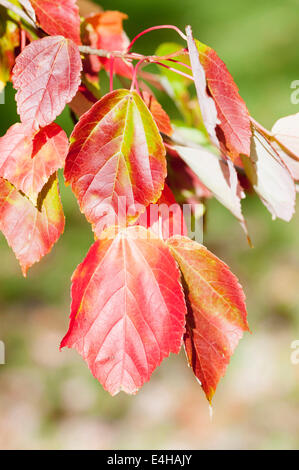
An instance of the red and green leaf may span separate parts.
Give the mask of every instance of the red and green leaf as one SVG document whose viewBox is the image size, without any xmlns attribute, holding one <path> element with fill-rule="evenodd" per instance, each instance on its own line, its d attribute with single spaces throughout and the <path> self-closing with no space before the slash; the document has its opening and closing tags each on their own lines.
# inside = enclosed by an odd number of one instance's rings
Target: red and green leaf
<svg viewBox="0 0 299 470">
<path fill-rule="evenodd" d="M 80 22 L 79 9 L 76 0 L 30 0 L 33 6 L 40 26 L 44 31 L 50 35 L 61 35 L 73 41 L 77 44 L 81 44 L 80 35 Z"/>
<path fill-rule="evenodd" d="M 188 312 L 185 336 L 184 340 L 187 357 L 195 375 L 199 380 L 208 400 L 211 401 L 219 381 L 224 375 L 231 357 L 244 331 L 248 331 L 247 317 L 244 293 L 236 278 L 225 264 L 203 246 L 185 237 L 177 237 L 170 239 L 167 243 L 181 270 L 184 278 Z"/>
<path fill-rule="evenodd" d="M 85 259 L 77 268 L 72 279 L 72 301 L 69 331 L 61 343 L 61 348 L 66 346 L 76 349 L 86 361 L 93 374 L 113 396 L 122 390 L 128 393 L 136 393 L 143 383 L 149 380 L 152 373 L 165 357 L 171 352 L 176 353 L 180 350 L 184 331 L 186 308 L 180 280 L 180 274 L 175 262 L 166 245 L 143 227 L 131 227 L 115 232 L 115 227 L 104 232 L 99 240 L 94 243 Z"/>
<path fill-rule="evenodd" d="M 31 201 L 6 180 L 0 178 L 0 229 L 5 236 L 9 245 L 13 250 L 20 264 L 24 276 L 26 276 L 27 270 L 35 263 L 39 262 L 41 258 L 49 252 L 54 244 L 59 238 L 63 232 L 64 228 L 64 216 L 59 194 L 58 183 L 55 173 L 44 187 L 39 197 L 37 207 L 32 204 Z"/>
<path fill-rule="evenodd" d="M 17 91 L 16 98 L 19 114 L 22 122 L 30 124 L 36 128 L 46 126 L 54 121 L 57 116 L 62 112 L 66 104 L 70 102 L 77 92 L 81 80 L 80 78 L 82 66 L 79 49 L 72 41 L 60 36 L 53 36 L 34 41 L 26 47 L 23 51 L 17 58 L 15 66 L 13 70 L 13 83 L 14 87 Z"/>
<path fill-rule="evenodd" d="M 37 133 L 32 132 L 32 129 L 26 125 L 18 123 L 10 128 L 7 132 L 0 140 L 0 177 L 4 178 L 14 185 L 16 189 L 20 190 L 36 205 L 38 196 L 43 187 L 51 175 L 64 166 L 65 159 L 68 151 L 68 139 L 64 131 L 56 124 L 52 124 L 42 129 Z"/>
<path fill-rule="evenodd" d="M 97 237 L 106 225 L 134 222 L 150 203 L 155 203 L 159 198 L 163 188 L 166 175 L 166 168 L 165 149 L 160 134 L 151 114 L 142 100 L 137 93 L 126 90 L 117 90 L 106 95 L 81 117 L 72 134 L 70 150 L 66 160 L 65 173 L 66 182 L 71 184 L 74 192 L 78 199 L 81 210 L 93 225 Z M 120 200 L 124 207 L 124 216 L 120 214 Z"/>
<path fill-rule="evenodd" d="M 251 131 L 249 114 L 245 103 L 239 94 L 238 88 L 224 63 L 218 56 L 214 50 L 198 41 L 195 41 L 200 61 L 205 71 L 209 91 L 214 100 L 217 110 L 217 114 L 220 121 L 219 125 L 216 130 L 219 141 L 225 154 L 229 154 L 234 162 L 240 155 L 250 156 L 250 150 Z"/>
</svg>

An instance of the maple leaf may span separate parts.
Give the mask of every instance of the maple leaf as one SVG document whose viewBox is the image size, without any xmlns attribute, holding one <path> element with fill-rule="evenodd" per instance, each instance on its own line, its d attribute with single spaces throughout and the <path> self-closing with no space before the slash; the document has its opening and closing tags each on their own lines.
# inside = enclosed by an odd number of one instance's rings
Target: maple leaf
<svg viewBox="0 0 299 470">
<path fill-rule="evenodd" d="M 22 122 L 32 124 L 35 128 L 47 126 L 62 112 L 66 104 L 72 100 L 76 93 L 81 81 L 80 77 L 82 66 L 79 49 L 72 41 L 60 36 L 53 36 L 34 41 L 25 48 L 21 54 L 17 57 L 15 66 L 13 70 L 13 83 L 14 87 L 17 91 L 16 98 L 19 114 Z"/>
<path fill-rule="evenodd" d="M 187 235 L 188 231 L 182 210 L 179 204 L 178 205 L 173 194 L 169 187 L 165 184 L 160 198 L 157 203 L 148 205 L 145 212 L 141 214 L 136 223 L 136 225 L 141 225 L 153 231 L 156 235 L 165 240 L 175 235 Z"/>
<path fill-rule="evenodd" d="M 208 400 L 211 401 L 220 378 L 224 376 L 229 361 L 244 331 L 248 331 L 247 316 L 244 293 L 236 277 L 232 274 L 227 265 L 210 252 L 202 245 L 185 237 L 176 236 L 166 241 L 181 270 L 185 281 L 188 313 L 184 340 L 187 357 L 195 375 L 199 380 Z"/>
<path fill-rule="evenodd" d="M 43 189 L 39 197 L 38 206 L 34 206 L 27 198 L 5 179 L 0 178 L 0 228 L 14 252 L 17 259 L 18 259 L 24 276 L 26 276 L 27 270 L 35 263 L 39 262 L 42 257 L 47 254 L 63 232 L 64 228 L 64 218 L 62 206 L 60 200 L 57 177 L 53 174 Z"/>
<path fill-rule="evenodd" d="M 158 238 L 142 227 L 134 226 L 115 232 L 115 227 L 103 232 L 101 238 L 92 245 L 85 259 L 77 268 L 72 279 L 72 301 L 69 331 L 62 341 L 61 348 L 66 346 L 76 349 L 86 361 L 93 374 L 108 392 L 114 395 L 121 391 L 134 394 L 150 377 L 153 371 L 170 352 L 178 353 L 181 346 L 184 329 L 186 308 L 180 280 L 180 274 L 175 262 L 166 245 Z"/>
<path fill-rule="evenodd" d="M 295 209 L 296 190 L 293 179 L 289 170 L 269 141 L 261 134 L 255 129 L 252 139 L 250 160 L 246 157 L 242 159 L 245 171 L 254 189 L 271 214 L 273 219 L 277 217 L 286 221 L 290 221 L 294 213 Z"/>
<path fill-rule="evenodd" d="M 43 187 L 51 175 L 64 166 L 64 162 L 68 151 L 68 139 L 65 133 L 58 125 L 53 123 L 36 133 L 27 125 L 17 123 L 12 126 L 3 137 L 0 138 L 0 177 L 7 179 L 17 189 L 21 191 L 36 205 L 38 196 Z"/>
<path fill-rule="evenodd" d="M 65 166 L 65 181 L 71 184 L 80 206 L 88 221 L 92 223 L 95 232 L 98 237 L 105 226 L 133 222 L 145 209 L 148 204 L 157 202 L 161 194 L 166 176 L 166 168 L 165 149 L 157 127 L 146 105 L 136 92 L 130 92 L 126 90 L 117 90 L 106 95 L 81 117 L 72 134 L 70 147 Z M 123 204 L 124 215 L 121 214 L 119 203 Z"/>
<path fill-rule="evenodd" d="M 222 146 L 223 152 L 231 157 L 234 162 L 241 155 L 250 156 L 250 151 L 251 131 L 249 114 L 245 103 L 239 94 L 238 88 L 233 79 L 226 66 L 213 49 L 203 44 L 196 40 L 195 43 L 199 55 L 199 59 L 205 71 L 209 91 L 214 100 L 220 122 L 216 130 L 217 136 Z"/>
<path fill-rule="evenodd" d="M 118 11 L 110 11 L 109 10 L 92 15 L 85 19 L 86 23 L 91 25 L 96 36 L 93 35 L 93 47 L 107 51 L 111 51 L 126 52 L 128 45 L 129 47 L 130 42 L 126 34 L 123 30 L 123 20 L 128 19 L 127 15 Z M 133 68 L 132 64 L 126 62 L 120 58 L 115 58 L 114 61 L 113 67 L 116 74 L 124 76 L 131 79 L 132 77 Z M 99 57 L 99 60 L 106 70 L 110 71 L 110 63 L 111 59 Z"/>
<path fill-rule="evenodd" d="M 77 44 L 81 45 L 80 32 L 80 22 L 79 9 L 76 3 L 76 0 L 30 0 L 33 6 L 39 23 L 43 30 L 50 35 L 61 35 L 73 41 Z"/>
</svg>

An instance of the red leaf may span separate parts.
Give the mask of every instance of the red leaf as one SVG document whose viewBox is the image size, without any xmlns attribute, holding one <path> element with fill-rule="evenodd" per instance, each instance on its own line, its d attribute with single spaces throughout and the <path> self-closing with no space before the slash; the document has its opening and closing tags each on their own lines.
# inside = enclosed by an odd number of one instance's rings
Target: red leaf
<svg viewBox="0 0 299 470">
<path fill-rule="evenodd" d="M 64 166 L 64 162 L 68 151 L 68 139 L 64 131 L 56 124 L 52 124 L 42 129 L 35 135 L 27 125 L 17 123 L 10 128 L 7 132 L 0 140 L 0 177 L 5 178 L 19 190 L 29 197 L 35 205 L 37 201 L 38 195 L 51 175 Z"/>
<path fill-rule="evenodd" d="M 161 197 L 156 204 L 150 204 L 145 211 L 139 218 L 136 223 L 136 225 L 144 226 L 152 231 L 161 238 L 165 240 L 175 235 L 187 235 L 188 232 L 181 207 L 176 201 L 172 192 L 169 187 L 165 184 Z"/>
<path fill-rule="evenodd" d="M 250 147 L 251 131 L 249 115 L 247 108 L 244 101 L 239 95 L 238 88 L 224 63 L 218 56 L 214 50 L 196 40 L 196 45 L 199 53 L 199 57 L 205 71 L 207 80 L 208 88 L 215 102 L 220 123 L 217 129 L 217 136 L 222 145 L 224 153 L 228 153 L 234 162 L 241 154 L 248 156 L 250 155 Z"/>
<path fill-rule="evenodd" d="M 105 96 L 83 115 L 73 131 L 69 153 L 66 160 L 65 173 L 66 182 L 72 184 L 72 189 L 77 197 L 82 211 L 93 225 L 98 237 L 105 225 L 117 225 L 129 222 L 134 222 L 150 203 L 155 203 L 161 194 L 166 174 L 166 166 L 165 151 L 162 140 L 155 123 L 145 104 L 137 93 L 126 90 L 117 90 Z"/>
<path fill-rule="evenodd" d="M 27 271 L 33 264 L 38 262 L 43 256 L 49 252 L 64 230 L 64 217 L 59 195 L 58 184 L 56 175 L 52 175 L 39 197 L 38 207 L 36 207 L 7 181 L 0 177 L 0 230 L 2 231 L 20 263 L 24 277 Z"/>
<path fill-rule="evenodd" d="M 247 317 L 244 293 L 236 278 L 225 264 L 203 246 L 185 237 L 175 237 L 166 242 L 179 265 L 185 280 L 188 297 L 188 310 L 186 332 L 184 340 L 187 357 L 195 375 L 199 379 L 208 400 L 211 401 L 220 378 L 224 375 L 230 359 L 244 331 L 248 331 Z"/>
<path fill-rule="evenodd" d="M 61 36 L 47 37 L 40 40 L 32 41 L 16 59 L 16 64 L 13 70 L 13 83 L 14 87 L 17 91 L 16 97 L 18 109 L 22 122 L 30 123 L 36 128 L 45 126 L 51 123 L 63 110 L 66 104 L 72 100 L 76 93 L 80 84 L 80 77 L 82 66 L 80 55 L 78 48 L 72 41 L 66 39 Z"/>
<path fill-rule="evenodd" d="M 50 35 L 61 35 L 73 41 L 77 44 L 81 44 L 80 35 L 80 22 L 79 9 L 76 3 L 76 0 L 30 0 L 36 13 L 39 24 L 44 31 Z"/>
<path fill-rule="evenodd" d="M 95 47 L 108 51 L 114 51 L 125 52 L 130 43 L 130 42 L 126 34 L 123 30 L 123 20 L 127 19 L 127 15 L 118 11 L 104 11 L 106 12 L 96 14 L 86 18 L 86 22 L 90 24 L 97 35 L 97 42 Z M 133 70 L 132 64 L 127 63 L 118 57 L 114 61 L 114 73 L 124 76 L 131 79 Z M 108 72 L 110 68 L 110 59 L 104 58 L 98 58 Z"/>
<path fill-rule="evenodd" d="M 170 352 L 178 353 L 181 346 L 184 329 L 186 308 L 180 281 L 180 274 L 175 262 L 164 243 L 142 227 L 135 227 L 120 230 L 115 236 L 115 227 L 104 232 L 99 240 L 94 243 L 85 259 L 77 268 L 72 279 L 72 298 L 71 317 L 69 331 L 61 343 L 61 347 L 75 348 L 85 359 L 94 376 L 99 380 L 105 389 L 114 395 L 121 391 L 134 394 L 150 377 L 153 371 Z"/>
<path fill-rule="evenodd" d="M 154 96 L 146 91 L 143 91 L 142 94 L 143 99 L 151 113 L 157 125 L 160 132 L 166 135 L 171 136 L 173 132 L 170 119 L 168 115 Z"/>
</svg>

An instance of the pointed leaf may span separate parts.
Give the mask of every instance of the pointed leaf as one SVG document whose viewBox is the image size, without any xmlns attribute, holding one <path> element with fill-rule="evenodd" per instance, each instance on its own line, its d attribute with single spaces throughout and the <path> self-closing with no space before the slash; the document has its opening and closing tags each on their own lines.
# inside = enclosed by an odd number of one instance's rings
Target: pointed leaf
<svg viewBox="0 0 299 470">
<path fill-rule="evenodd" d="M 204 68 L 207 80 L 208 88 L 215 102 L 220 123 L 217 132 L 217 136 L 221 143 L 224 153 L 230 155 L 234 162 L 241 154 L 249 156 L 250 152 L 250 144 L 251 132 L 249 114 L 245 103 L 239 94 L 238 88 L 224 63 L 218 56 L 214 50 L 198 41 L 196 41 L 200 61 Z"/>
<path fill-rule="evenodd" d="M 43 30 L 50 35 L 61 35 L 73 41 L 77 44 L 81 44 L 80 35 L 80 22 L 79 9 L 75 0 L 30 0 L 33 6 L 39 23 Z"/>
<path fill-rule="evenodd" d="M 17 57 L 16 64 L 13 70 L 13 83 L 14 87 L 17 91 L 16 98 L 19 113 L 22 121 L 32 125 L 36 128 L 45 126 L 51 123 L 63 110 L 66 104 L 72 100 L 76 93 L 80 84 L 80 77 L 82 66 L 80 55 L 78 48 L 72 41 L 68 40 L 61 36 L 53 36 L 34 41 L 25 48 L 21 54 Z"/>
<path fill-rule="evenodd" d="M 73 131 L 69 153 L 66 160 L 65 173 L 66 182 L 72 184 L 72 189 L 77 197 L 82 211 L 93 225 L 95 232 L 98 237 L 105 225 L 121 224 L 136 220 L 139 214 L 143 212 L 148 204 L 157 202 L 161 194 L 166 176 L 166 168 L 165 149 L 156 125 L 144 102 L 136 93 L 125 90 L 117 90 L 105 96 L 83 115 Z M 124 207 L 124 215 L 120 214 L 120 202 Z"/>
<path fill-rule="evenodd" d="M 130 227 L 115 233 L 115 228 L 106 230 L 90 249 L 86 258 L 76 270 L 72 279 L 72 300 L 70 329 L 60 345 L 75 348 L 85 359 L 94 376 L 99 380 L 105 389 L 114 395 L 121 391 L 134 394 L 150 377 L 153 371 L 170 352 L 178 353 L 181 346 L 184 329 L 186 309 L 177 266 L 166 245 L 143 227 Z"/>
<path fill-rule="evenodd" d="M 201 111 L 203 122 L 212 142 L 217 148 L 219 145 L 218 139 L 216 135 L 216 127 L 219 121 L 215 104 L 212 98 L 207 93 L 207 85 L 205 71 L 200 62 L 199 55 L 196 43 L 193 37 L 191 27 L 187 26 L 186 30 L 188 47 L 191 65 L 192 67 L 194 82 Z"/>
<path fill-rule="evenodd" d="M 64 166 L 64 162 L 68 151 L 68 139 L 64 131 L 56 124 L 52 124 L 42 129 L 37 133 L 33 133 L 31 129 L 26 125 L 18 123 L 10 128 L 7 132 L 0 140 L 0 177 L 5 178 L 19 190 L 29 197 L 32 202 L 36 204 L 38 196 L 43 187 L 51 175 Z"/>
<path fill-rule="evenodd" d="M 290 222 L 295 210 L 295 202 L 296 194 L 295 185 L 290 172 L 268 140 L 255 129 L 252 140 L 250 161 L 247 157 L 243 158 L 244 169 L 253 187 L 263 203 L 272 215 L 273 220 L 277 217 Z"/>
<path fill-rule="evenodd" d="M 166 242 L 179 265 L 185 281 L 188 300 L 187 304 L 188 310 L 186 332 L 184 339 L 185 347 L 189 363 L 200 382 L 208 400 L 211 401 L 219 381 L 224 375 L 230 359 L 244 331 L 248 331 L 247 316 L 244 293 L 236 278 L 225 264 L 203 246 L 185 237 L 176 236 Z"/>
<path fill-rule="evenodd" d="M 27 270 L 49 252 L 64 230 L 64 217 L 59 194 L 58 183 L 56 175 L 52 175 L 48 182 L 43 189 L 38 202 L 38 207 L 36 207 L 23 195 L 4 179 L 0 178 L 0 228 L 14 252 L 16 257 L 19 261 L 24 276 L 26 276 Z"/>
</svg>

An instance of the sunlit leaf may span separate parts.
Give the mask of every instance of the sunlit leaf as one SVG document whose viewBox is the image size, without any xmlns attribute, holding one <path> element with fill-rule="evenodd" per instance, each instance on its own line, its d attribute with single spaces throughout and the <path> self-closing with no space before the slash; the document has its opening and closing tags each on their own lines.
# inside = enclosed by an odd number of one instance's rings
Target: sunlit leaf
<svg viewBox="0 0 299 470">
<path fill-rule="evenodd" d="M 184 329 L 186 308 L 180 280 L 179 271 L 173 258 L 164 243 L 142 227 L 130 227 L 115 234 L 115 228 L 105 231 L 90 249 L 86 258 L 77 268 L 72 279 L 72 304 L 69 331 L 61 343 L 61 347 L 67 346 L 76 349 L 86 361 L 93 374 L 101 383 L 105 389 L 114 395 L 121 391 L 136 393 L 143 383 L 149 380 L 153 371 L 170 352 L 178 353 L 181 346 Z"/>
<path fill-rule="evenodd" d="M 166 135 L 171 136 L 173 132 L 170 119 L 168 115 L 154 96 L 146 91 L 143 91 L 142 94 L 143 99 L 154 118 L 160 132 Z"/>
<path fill-rule="evenodd" d="M 17 91 L 16 98 L 18 109 L 22 122 L 30 123 L 37 128 L 39 126 L 43 127 L 51 123 L 63 110 L 66 104 L 72 100 L 76 93 L 80 84 L 80 77 L 82 66 L 80 55 L 78 48 L 73 42 L 61 36 L 53 36 L 34 41 L 25 48 L 21 54 L 17 57 L 16 64 L 13 70 L 13 83 L 14 87 Z"/>
<path fill-rule="evenodd" d="M 224 375 L 230 359 L 244 331 L 248 331 L 247 317 L 244 293 L 236 278 L 225 264 L 203 246 L 185 237 L 176 237 L 171 238 L 167 243 L 181 270 L 184 278 L 188 312 L 186 330 L 184 340 L 187 357 L 195 375 L 199 380 L 208 400 L 211 401 L 219 381 Z"/>
<path fill-rule="evenodd" d="M 77 44 L 81 44 L 80 35 L 80 22 L 79 9 L 76 0 L 30 0 L 34 8 L 39 24 L 44 31 L 50 35 L 61 35 L 73 41 Z"/>
<path fill-rule="evenodd" d="M 68 139 L 64 131 L 56 124 L 52 124 L 35 133 L 26 125 L 18 123 L 12 126 L 0 140 L 0 177 L 5 178 L 19 190 L 29 197 L 32 202 L 36 204 L 38 196 L 43 187 L 51 175 L 64 166 L 64 162 L 68 151 Z"/>
<path fill-rule="evenodd" d="M 23 195 L 4 179 L 0 178 L 0 229 L 5 236 L 9 245 L 13 250 L 20 264 L 24 276 L 26 276 L 27 270 L 49 252 L 64 230 L 64 217 L 59 194 L 58 183 L 55 173 L 44 187 L 40 195 L 37 207 L 32 204 L 27 197 Z"/>
<path fill-rule="evenodd" d="M 83 115 L 73 131 L 69 153 L 66 160 L 65 177 L 67 183 L 71 183 L 73 191 L 77 197 L 82 211 L 93 225 L 95 232 L 98 236 L 106 225 L 127 223 L 135 220 L 145 209 L 148 204 L 156 202 L 161 194 L 166 174 L 166 168 L 165 149 L 157 127 L 146 105 L 136 92 L 130 92 L 126 90 L 117 90 L 105 96 Z M 124 215 L 120 214 L 120 204 L 124 210 Z"/>
</svg>

